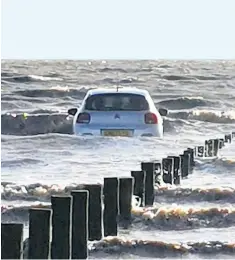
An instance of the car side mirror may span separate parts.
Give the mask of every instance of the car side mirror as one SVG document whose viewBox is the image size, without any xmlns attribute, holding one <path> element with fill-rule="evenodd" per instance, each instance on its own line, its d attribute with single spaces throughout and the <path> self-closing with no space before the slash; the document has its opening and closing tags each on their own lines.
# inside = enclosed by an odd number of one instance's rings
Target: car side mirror
<svg viewBox="0 0 235 260">
<path fill-rule="evenodd" d="M 68 110 L 68 114 L 73 116 L 77 113 L 78 109 L 76 108 L 72 108 Z"/>
<path fill-rule="evenodd" d="M 167 109 L 161 108 L 158 109 L 158 110 L 161 116 L 166 116 L 168 113 Z"/>
</svg>

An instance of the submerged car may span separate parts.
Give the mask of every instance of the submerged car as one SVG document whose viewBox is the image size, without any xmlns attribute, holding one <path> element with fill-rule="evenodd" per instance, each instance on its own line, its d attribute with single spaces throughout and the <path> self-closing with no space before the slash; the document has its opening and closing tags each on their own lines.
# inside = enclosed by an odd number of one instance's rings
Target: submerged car
<svg viewBox="0 0 235 260">
<path fill-rule="evenodd" d="M 74 116 L 73 123 L 73 131 L 75 135 L 84 136 L 124 136 L 128 137 L 137 136 L 148 136 L 163 137 L 163 116 L 167 115 L 167 110 L 162 108 L 158 110 L 155 106 L 153 101 L 148 91 L 143 89 L 122 87 L 118 87 L 116 88 L 101 88 L 89 90 L 85 96 L 80 107 L 78 108 L 72 108 L 68 110 L 68 114 Z"/>
</svg>

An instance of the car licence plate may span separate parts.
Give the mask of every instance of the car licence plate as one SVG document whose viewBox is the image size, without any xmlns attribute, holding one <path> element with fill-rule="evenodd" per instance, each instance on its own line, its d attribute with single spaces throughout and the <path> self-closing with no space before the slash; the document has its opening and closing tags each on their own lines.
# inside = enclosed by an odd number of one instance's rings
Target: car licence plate
<svg viewBox="0 0 235 260">
<path fill-rule="evenodd" d="M 103 130 L 102 132 L 103 136 L 117 136 L 130 137 L 131 135 L 131 131 L 127 130 Z"/>
</svg>

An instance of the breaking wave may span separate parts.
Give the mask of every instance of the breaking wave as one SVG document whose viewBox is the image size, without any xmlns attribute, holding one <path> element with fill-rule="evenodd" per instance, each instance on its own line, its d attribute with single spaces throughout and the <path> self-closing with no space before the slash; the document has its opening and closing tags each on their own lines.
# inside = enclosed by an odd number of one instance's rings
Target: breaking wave
<svg viewBox="0 0 235 260">
<path fill-rule="evenodd" d="M 33 135 L 42 134 L 53 133 L 72 134 L 72 119 L 65 114 L 44 114 L 40 115 L 26 116 L 23 114 L 15 115 L 11 115 L 5 114 L 0 116 L 2 121 L 1 128 L 2 134 L 9 135 Z"/>
<path fill-rule="evenodd" d="M 31 89 L 15 91 L 14 93 L 21 96 L 26 97 L 40 97 L 59 98 L 66 98 L 70 97 L 71 98 L 82 99 L 85 95 L 87 91 L 87 89 L 83 88 L 76 89 L 70 88 L 67 86 L 63 87 L 59 86 L 57 86 L 47 89 Z"/>
<path fill-rule="evenodd" d="M 214 123 L 228 124 L 235 123 L 235 112 L 234 110 L 226 111 L 227 112 L 221 111 L 199 110 L 194 110 L 192 111 L 186 111 L 174 112 L 170 112 L 168 116 L 174 118 L 180 118 L 186 120 L 195 120 L 207 122 Z"/>
<path fill-rule="evenodd" d="M 155 202 L 161 203 L 162 202 L 166 203 L 198 201 L 219 202 L 235 203 L 235 189 L 230 187 L 224 188 L 220 187 L 210 188 L 185 188 L 181 187 L 177 188 L 171 187 L 165 186 L 167 187 L 155 187 Z M 79 188 L 78 184 L 74 183 L 70 185 L 64 187 L 56 184 L 52 185 L 46 185 L 38 183 L 27 185 L 17 185 L 13 183 L 3 182 L 1 184 L 1 193 L 2 199 L 11 201 L 21 199 L 27 201 L 49 201 L 51 195 L 62 195 L 69 194 L 73 190 Z"/>
<path fill-rule="evenodd" d="M 158 102 L 157 105 L 163 106 L 167 108 L 172 110 L 185 109 L 189 109 L 197 107 L 211 106 L 215 105 L 215 102 L 210 101 L 202 98 L 203 97 L 180 97 L 173 99 L 169 99 Z"/>
<path fill-rule="evenodd" d="M 32 114 L 23 113 L 21 114 L 1 114 L 1 128 L 2 134 L 7 135 L 32 135 L 52 133 L 72 134 L 72 118 L 66 114 L 58 113 L 55 111 L 39 109 L 32 112 Z M 186 124 L 193 127 L 193 123 L 185 120 L 195 120 L 207 122 L 220 123 L 228 124 L 235 123 L 235 112 L 226 113 L 197 110 L 198 111 L 184 112 L 169 112 L 169 118 L 164 118 L 164 132 L 173 132 L 177 131 Z"/>
<path fill-rule="evenodd" d="M 231 226 L 235 224 L 235 208 L 231 206 L 232 207 L 224 207 L 202 208 L 190 207 L 174 205 L 172 206 L 166 206 L 146 208 L 139 208 L 137 207 L 133 209 L 134 223 L 140 223 L 141 225 L 145 224 L 149 228 L 153 229 L 169 230 L 173 229 L 176 230 L 197 228 L 206 227 L 227 227 Z"/>
<path fill-rule="evenodd" d="M 63 79 L 59 77 L 55 74 L 55 75 L 46 76 L 36 75 L 19 75 L 12 73 L 3 73 L 2 71 L 1 76 L 3 81 L 4 80 L 5 84 L 6 82 L 19 83 L 30 83 L 34 82 L 49 81 L 63 81 Z"/>
<path fill-rule="evenodd" d="M 224 188 L 219 187 L 211 188 L 185 188 L 179 187 L 181 188 L 167 187 L 159 187 L 159 188 L 155 190 L 155 200 L 160 203 L 173 203 L 180 202 L 178 203 L 197 201 L 217 202 L 217 204 L 220 200 L 221 202 L 222 203 L 226 202 L 235 203 L 235 189 L 230 187 Z"/>
<path fill-rule="evenodd" d="M 176 204 L 175 205 L 171 205 L 147 207 L 141 208 L 143 207 L 133 206 L 132 209 L 132 228 L 136 227 L 142 230 L 158 229 L 163 230 L 181 230 L 203 228 L 201 227 L 208 228 L 213 227 L 220 228 L 233 226 L 235 223 L 235 208 L 231 206 L 227 207 L 220 207 L 216 206 L 212 207 L 201 207 L 180 206 Z M 3 221 L 19 221 L 28 222 L 28 213 L 29 209 L 33 207 L 42 208 L 51 208 L 50 203 L 36 202 L 31 205 L 6 206 L 2 206 L 1 211 L 1 217 Z"/>
<path fill-rule="evenodd" d="M 186 81 L 190 80 L 194 81 L 198 80 L 205 81 L 215 80 L 219 80 L 221 79 L 221 75 L 217 76 L 219 77 L 214 76 L 210 76 L 196 75 L 183 75 L 185 76 L 179 75 L 163 75 L 162 78 L 170 81 Z"/>
<path fill-rule="evenodd" d="M 150 259 L 148 258 L 157 259 L 168 258 L 175 259 L 193 259 L 198 256 L 202 257 L 206 259 L 213 259 L 217 258 L 221 256 L 221 259 L 230 259 L 235 252 L 235 243 L 231 243 L 220 241 L 191 242 L 175 242 L 171 243 L 163 241 L 157 240 L 131 239 L 119 236 L 115 237 L 109 236 L 111 237 L 104 237 L 101 241 L 91 242 L 88 245 L 88 252 L 89 258 L 94 259 L 129 259 L 131 254 L 131 256 L 140 259 Z M 29 242 L 28 238 L 24 240 L 23 247 L 23 258 L 28 260 L 28 254 Z"/>
<path fill-rule="evenodd" d="M 40 114 L 36 115 L 29 115 L 25 113 L 16 115 L 17 114 L 5 114 L 1 115 L 1 128 L 2 134 L 7 135 L 32 135 L 52 133 L 72 134 L 72 118 L 65 114 L 57 114 L 52 111 L 48 115 L 47 111 L 38 110 Z M 167 132 L 173 131 L 175 129 L 179 126 L 184 124 L 184 120 L 178 119 L 180 120 L 164 120 L 164 131 Z"/>
<path fill-rule="evenodd" d="M 156 256 L 160 258 L 173 257 L 180 257 L 192 255 L 203 254 L 203 255 L 234 254 L 235 252 L 235 243 L 226 243 L 218 241 L 213 241 L 193 243 L 194 242 L 182 243 L 169 243 L 161 241 L 147 240 L 129 240 L 124 238 L 114 237 L 106 237 L 102 241 L 94 243 L 92 249 L 91 253 L 103 252 L 111 255 L 122 254 L 126 253 L 141 256 L 153 257 L 156 258 Z"/>
</svg>

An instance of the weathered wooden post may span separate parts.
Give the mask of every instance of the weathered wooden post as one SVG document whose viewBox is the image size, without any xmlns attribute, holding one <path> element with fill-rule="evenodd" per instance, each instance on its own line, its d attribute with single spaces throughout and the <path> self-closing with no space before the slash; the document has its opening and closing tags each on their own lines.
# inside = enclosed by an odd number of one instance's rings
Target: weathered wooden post
<svg viewBox="0 0 235 260">
<path fill-rule="evenodd" d="M 214 140 L 212 139 L 208 140 L 205 140 L 205 156 L 208 157 L 212 157 L 214 154 Z"/>
<path fill-rule="evenodd" d="M 171 157 L 167 157 L 169 158 L 163 158 L 162 161 L 162 168 L 163 180 L 164 182 L 169 184 L 173 184 L 173 165 L 174 159 Z"/>
<path fill-rule="evenodd" d="M 23 244 L 22 240 L 23 238 L 23 224 L 17 223 L 1 223 L 1 259 L 20 259 L 22 258 Z"/>
<path fill-rule="evenodd" d="M 97 240 L 101 240 L 103 235 L 102 233 L 103 229 L 102 223 L 103 223 L 102 215 L 103 192 L 103 188 L 101 184 L 85 184 L 80 186 L 82 190 L 88 190 L 89 192 L 88 207 L 88 240 L 91 241 Z"/>
<path fill-rule="evenodd" d="M 220 140 L 218 139 L 214 139 L 214 154 L 212 155 L 217 156 L 218 155 L 219 147 Z"/>
<path fill-rule="evenodd" d="M 190 168 L 190 164 L 189 159 L 190 161 L 190 157 L 189 153 L 184 153 L 180 155 L 181 161 L 181 176 L 182 178 L 186 178 L 188 176 Z"/>
<path fill-rule="evenodd" d="M 232 135 L 230 134 L 226 134 L 225 137 L 225 143 L 231 143 L 232 139 Z"/>
<path fill-rule="evenodd" d="M 221 149 L 225 146 L 224 141 L 223 137 L 222 139 L 221 137 L 219 140 L 219 149 Z"/>
<path fill-rule="evenodd" d="M 155 168 L 154 175 L 154 182 L 155 184 L 159 184 L 160 186 L 161 182 L 159 178 L 159 176 L 163 175 L 162 174 L 162 162 L 161 160 L 158 160 L 154 161 Z"/>
<path fill-rule="evenodd" d="M 114 177 L 110 178 L 104 178 L 104 185 L 103 189 L 104 203 L 103 220 L 104 226 L 104 236 L 117 236 L 118 232 L 117 223 L 119 204 L 119 182 L 118 178 Z"/>
<path fill-rule="evenodd" d="M 72 244 L 71 259 L 87 259 L 88 255 L 88 206 L 89 192 L 86 190 L 78 190 L 74 191 L 71 191 L 72 199 Z"/>
<path fill-rule="evenodd" d="M 194 159 L 191 155 L 191 151 L 187 150 L 186 150 L 183 152 L 184 156 L 188 162 L 188 174 L 192 174 L 193 171 Z"/>
<path fill-rule="evenodd" d="M 194 158 L 195 152 L 193 148 L 187 148 L 187 152 L 188 150 L 190 153 L 190 162 L 192 169 L 195 165 L 195 161 Z"/>
<path fill-rule="evenodd" d="M 154 181 L 155 167 L 155 163 L 153 162 L 142 162 L 141 165 L 141 170 L 145 171 L 146 175 L 145 176 L 145 200 L 144 205 L 147 206 L 152 206 L 154 202 Z"/>
<path fill-rule="evenodd" d="M 144 171 L 131 171 L 131 175 L 134 179 L 134 195 L 140 197 L 141 202 L 140 205 L 141 207 L 144 206 L 145 196 L 145 184 L 146 172 Z"/>
<path fill-rule="evenodd" d="M 122 177 L 124 178 L 119 178 L 119 217 L 120 221 L 124 223 L 125 225 L 130 223 L 131 219 L 132 200 L 133 193 L 133 189 L 134 181 L 133 177 Z"/>
<path fill-rule="evenodd" d="M 179 156 L 168 156 L 168 158 L 172 158 L 173 160 L 173 182 L 175 185 L 179 185 L 180 183 L 180 161 L 181 161 Z"/>
<path fill-rule="evenodd" d="M 50 239 L 51 217 L 51 209 L 33 208 L 29 209 L 29 244 L 28 259 L 48 259 L 49 255 L 50 247 Z"/>
<path fill-rule="evenodd" d="M 232 133 L 232 138 L 235 138 L 235 131 L 233 132 Z"/>
<path fill-rule="evenodd" d="M 70 259 L 71 247 L 71 196 L 51 196 L 52 219 L 52 232 L 51 255 L 51 259 Z"/>
<path fill-rule="evenodd" d="M 203 146 L 197 146 L 196 149 L 196 156 L 199 157 L 204 157 L 205 153 L 205 147 Z"/>
</svg>

